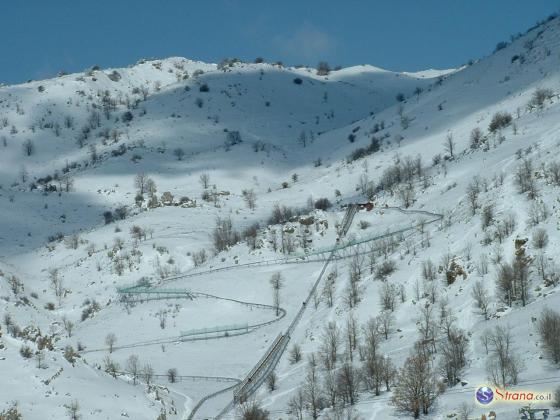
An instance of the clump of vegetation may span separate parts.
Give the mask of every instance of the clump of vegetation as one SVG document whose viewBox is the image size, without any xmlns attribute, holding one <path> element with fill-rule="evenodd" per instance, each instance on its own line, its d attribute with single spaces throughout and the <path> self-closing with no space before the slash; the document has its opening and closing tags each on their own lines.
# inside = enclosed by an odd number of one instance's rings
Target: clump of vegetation
<svg viewBox="0 0 560 420">
<path fill-rule="evenodd" d="M 327 62 L 323 61 L 320 61 L 317 67 L 317 75 L 321 76 L 325 76 L 329 74 L 331 70 L 329 65 Z"/>
<path fill-rule="evenodd" d="M 384 279 L 393 273 L 396 269 L 396 262 L 390 259 L 388 259 L 384 261 L 377 267 L 375 274 L 376 279 Z"/>
<path fill-rule="evenodd" d="M 90 301 L 92 302 L 86 301 L 86 305 L 87 305 L 82 311 L 81 320 L 84 321 L 89 318 L 93 317 L 94 314 L 100 310 L 100 305 L 94 300 Z"/>
<path fill-rule="evenodd" d="M 329 198 L 321 198 L 317 200 L 316 200 L 314 204 L 314 208 L 317 209 L 319 209 L 325 211 L 332 207 L 332 203 L 327 199 Z"/>
<path fill-rule="evenodd" d="M 281 224 L 287 222 L 299 215 L 307 213 L 309 209 L 303 208 L 295 208 L 277 204 L 275 204 L 271 215 L 268 220 L 268 225 Z"/>
<path fill-rule="evenodd" d="M 493 116 L 488 129 L 491 133 L 495 133 L 497 131 L 507 127 L 511 124 L 513 118 L 510 113 L 506 112 L 497 112 Z"/>
<path fill-rule="evenodd" d="M 353 151 L 347 158 L 347 162 L 349 163 L 367 156 L 377 152 L 380 148 L 380 142 L 378 138 L 374 136 L 371 140 L 370 144 L 366 147 L 359 148 Z"/>
<path fill-rule="evenodd" d="M 539 88 L 534 91 L 532 96 L 530 100 L 527 105 L 528 110 L 532 110 L 536 108 L 541 109 L 543 108 L 546 100 L 550 100 L 554 97 L 554 93 L 551 89 L 547 88 Z"/>
</svg>

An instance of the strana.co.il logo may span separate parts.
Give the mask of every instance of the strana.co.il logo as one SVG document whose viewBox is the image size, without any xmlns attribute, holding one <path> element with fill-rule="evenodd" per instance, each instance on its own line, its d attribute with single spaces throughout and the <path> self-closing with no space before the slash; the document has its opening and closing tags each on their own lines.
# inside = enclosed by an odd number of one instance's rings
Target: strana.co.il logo
<svg viewBox="0 0 560 420">
<path fill-rule="evenodd" d="M 476 394 L 476 398 L 479 403 L 485 405 L 489 404 L 493 401 L 494 397 L 494 393 L 491 388 L 484 386 L 477 388 Z"/>
<path fill-rule="evenodd" d="M 476 400 L 483 405 L 487 405 L 493 402 L 509 402 L 513 403 L 540 402 L 548 402 L 553 401 L 552 392 L 541 392 L 529 390 L 508 390 L 495 387 L 493 389 L 487 386 L 480 386 L 475 393 Z"/>
</svg>

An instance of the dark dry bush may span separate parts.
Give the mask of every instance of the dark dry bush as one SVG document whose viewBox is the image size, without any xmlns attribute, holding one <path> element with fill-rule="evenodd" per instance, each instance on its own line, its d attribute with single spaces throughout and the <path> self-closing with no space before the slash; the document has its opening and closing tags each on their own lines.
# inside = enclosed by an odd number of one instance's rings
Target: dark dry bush
<svg viewBox="0 0 560 420">
<path fill-rule="evenodd" d="M 510 125 L 512 121 L 512 115 L 507 112 L 498 112 L 494 114 L 489 125 L 489 132 L 493 133 Z"/>
<path fill-rule="evenodd" d="M 317 200 L 316 200 L 314 204 L 315 209 L 319 209 L 325 211 L 332 207 L 332 203 L 326 198 L 321 198 Z"/>
</svg>

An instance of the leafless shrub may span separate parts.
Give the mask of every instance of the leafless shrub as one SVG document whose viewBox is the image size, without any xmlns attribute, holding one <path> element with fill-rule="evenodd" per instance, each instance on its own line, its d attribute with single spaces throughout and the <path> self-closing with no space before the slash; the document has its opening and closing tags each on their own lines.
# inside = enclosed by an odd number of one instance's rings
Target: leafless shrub
<svg viewBox="0 0 560 420">
<path fill-rule="evenodd" d="M 523 159 L 521 164 L 517 168 L 515 174 L 515 181 L 520 193 L 528 193 L 528 197 L 532 200 L 536 198 L 538 194 L 538 190 L 535 177 L 534 176 L 534 172 L 532 160 L 528 159 Z"/>
<path fill-rule="evenodd" d="M 532 242 L 536 249 L 542 249 L 546 247 L 548 243 L 549 238 L 546 230 L 544 229 L 538 229 L 533 233 L 532 238 Z"/>
<path fill-rule="evenodd" d="M 259 403 L 253 400 L 243 403 L 239 408 L 239 417 L 243 420 L 269 420 L 269 412 L 261 407 Z"/>
<path fill-rule="evenodd" d="M 551 100 L 554 96 L 554 92 L 549 88 L 537 88 L 533 93 L 530 100 L 527 105 L 528 110 L 532 110 L 536 108 L 540 109 L 544 108 L 546 100 Z"/>
<path fill-rule="evenodd" d="M 488 129 L 491 133 L 495 133 L 495 132 L 504 128 L 510 125 L 512 121 L 512 115 L 507 112 L 498 112 L 493 115 Z"/>
<path fill-rule="evenodd" d="M 433 262 L 429 259 L 427 260 L 422 262 L 422 277 L 423 279 L 428 281 L 432 281 L 436 279 L 437 273 L 436 268 Z"/>
<path fill-rule="evenodd" d="M 548 209 L 546 205 L 543 201 L 537 200 L 531 203 L 529 210 L 529 223 L 531 226 L 535 226 L 544 221 L 548 218 L 549 214 Z"/>
<path fill-rule="evenodd" d="M 243 190 L 242 193 L 243 198 L 247 206 L 250 210 L 254 210 L 256 207 L 256 202 L 257 198 L 255 193 L 253 189 L 249 189 L 247 190 Z"/>
<path fill-rule="evenodd" d="M 290 363 L 294 364 L 299 362 L 302 358 L 301 348 L 298 344 L 294 344 L 291 348 L 289 353 L 289 357 Z"/>
<path fill-rule="evenodd" d="M 393 273 L 396 269 L 396 262 L 390 259 L 386 259 L 388 260 L 385 260 L 380 264 L 378 266 L 375 273 L 375 277 L 378 279 L 384 279 L 386 278 Z"/>
</svg>

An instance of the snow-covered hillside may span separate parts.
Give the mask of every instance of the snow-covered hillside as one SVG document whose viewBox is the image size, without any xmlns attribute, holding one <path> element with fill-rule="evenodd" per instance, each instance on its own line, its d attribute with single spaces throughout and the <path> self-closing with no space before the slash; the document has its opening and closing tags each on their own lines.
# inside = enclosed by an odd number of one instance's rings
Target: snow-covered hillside
<svg viewBox="0 0 560 420">
<path fill-rule="evenodd" d="M 507 389 L 549 392 L 560 384 L 560 374 L 538 330 L 544 309 L 560 309 L 558 253 L 560 166 L 560 21 L 556 18 L 536 27 L 492 55 L 457 70 L 394 73 L 371 66 L 359 66 L 317 75 L 314 69 L 232 61 L 214 65 L 177 58 L 141 62 L 126 69 L 98 69 L 0 89 L 0 324 L 1 412 L 15 403 L 25 419 L 61 419 L 78 403 L 82 418 L 184 419 L 216 417 L 234 397 L 231 388 L 197 404 L 200 400 L 245 378 L 279 334 L 285 333 L 302 307 L 306 307 L 276 368 L 272 392 L 265 383 L 253 397 L 275 418 L 313 418 L 313 404 L 324 418 L 397 419 L 411 415 L 391 403 L 398 395 L 409 356 L 420 353 L 434 375 L 433 390 L 440 393 L 425 418 L 451 418 L 472 405 L 472 418 L 494 410 L 500 418 L 516 418 L 520 404 L 496 402 L 488 407 L 475 404 L 474 394 L 479 385 L 491 385 L 492 334 L 504 333 L 512 342 L 506 381 Z M 373 211 L 359 210 L 346 236 L 337 239 L 347 203 L 374 202 Z M 333 247 L 337 248 L 311 302 L 306 299 Z M 335 361 L 326 358 L 327 336 L 340 335 Z M 315 375 L 322 398 L 309 397 Z M 390 390 L 386 390 L 379 362 L 384 364 Z M 444 363 L 450 351 L 455 358 L 452 367 Z M 240 416 L 239 406 L 223 415 Z"/>
</svg>

